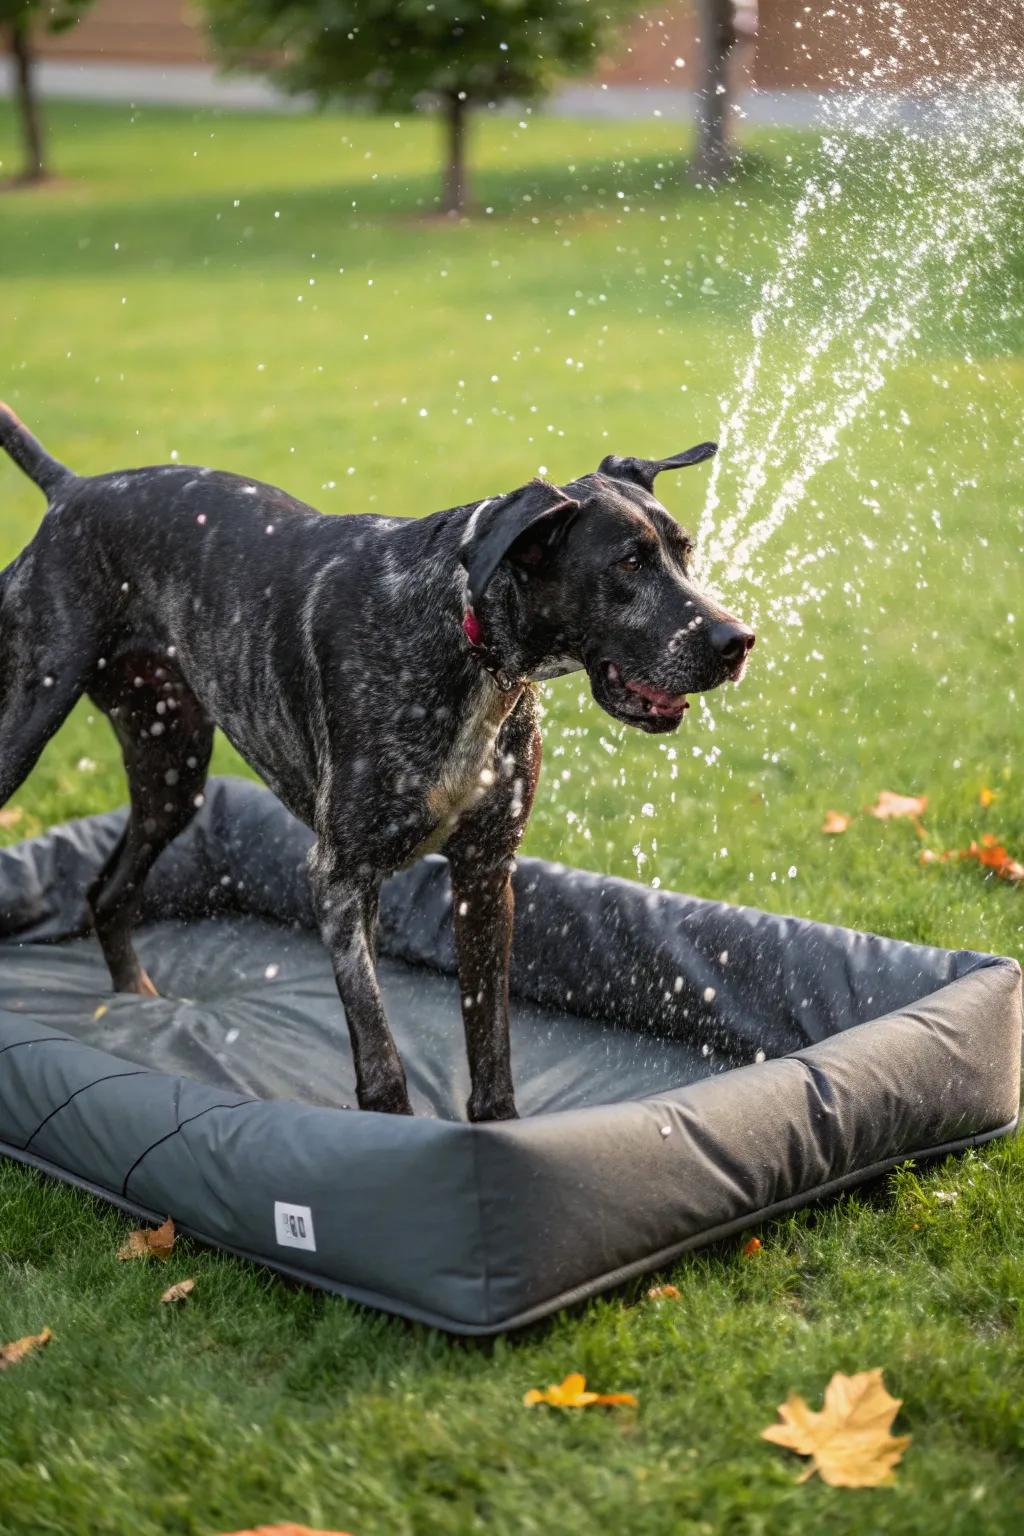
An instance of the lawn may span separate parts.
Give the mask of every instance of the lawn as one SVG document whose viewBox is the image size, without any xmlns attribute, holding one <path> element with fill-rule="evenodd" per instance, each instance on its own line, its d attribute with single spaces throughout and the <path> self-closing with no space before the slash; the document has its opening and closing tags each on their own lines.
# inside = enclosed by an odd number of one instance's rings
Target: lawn
<svg viewBox="0 0 1024 1536">
<path fill-rule="evenodd" d="M 672 1270 L 680 1300 L 650 1304 L 642 1284 L 493 1347 L 471 1346 L 310 1293 L 218 1255 L 184 1251 L 159 1270 L 115 1262 L 127 1223 L 108 1209 L 9 1165 L 0 1166 L 0 1341 L 52 1326 L 47 1352 L 0 1378 L 0 1529 L 5 1536 L 198 1535 L 287 1518 L 367 1536 L 600 1529 L 651 1534 L 779 1531 L 1005 1533 L 1024 1504 L 1024 1151 L 1019 1137 L 770 1225 L 752 1258 L 737 1240 Z M 565 481 L 612 452 L 662 455 L 716 434 L 750 350 L 750 319 L 820 145 L 809 136 L 761 133 L 747 177 L 716 195 L 685 185 L 678 131 L 669 125 L 489 121 L 477 135 L 480 214 L 460 228 L 430 219 L 436 144 L 431 124 L 386 119 L 242 117 L 63 105 L 51 113 L 59 185 L 0 199 L 1 393 L 64 461 L 85 472 L 179 457 L 275 481 L 328 511 L 418 514 L 504 489 L 543 469 Z M 966 862 L 923 866 L 915 827 L 863 814 L 882 788 L 926 795 L 925 844 L 958 849 L 988 830 L 1024 858 L 1020 715 L 1022 504 L 1019 398 L 1024 379 L 1020 222 L 1013 267 L 969 247 L 969 302 L 959 311 L 944 302 L 947 263 L 937 250 L 910 343 L 774 538 L 724 595 L 761 630 L 748 682 L 692 711 L 677 739 L 628 738 L 567 679 L 548 688 L 545 769 L 526 851 L 699 893 L 938 944 L 1024 955 L 1024 893 Z M 797 1461 L 757 1438 L 791 1387 L 816 1404 L 831 1372 L 882 1365 L 913 1443 L 891 1489 L 858 1492 L 796 1485 Z M 869 233 L 900 212 L 889 184 L 853 175 L 847 223 L 822 224 L 821 284 L 793 288 L 793 327 L 779 326 L 757 382 L 762 415 L 786 387 L 807 326 L 844 305 L 865 270 L 887 271 Z M 112 736 L 82 704 L 14 799 L 21 821 L 0 831 L 3 842 L 120 802 L 125 791 Z M 579 1368 L 602 1390 L 634 1390 L 640 1409 L 566 1415 L 521 1407 L 522 1393 Z M 39 494 L 6 463 L 0 465 L 0 560 L 12 557 L 38 524 Z M 659 494 L 686 525 L 699 524 L 707 469 L 659 482 Z M 197 1293 L 177 1311 L 156 1306 L 160 1290 L 191 1274 Z M 14 125 L 0 104 L 0 176 L 12 166 Z M 830 808 L 858 814 L 842 837 L 819 832 Z M 217 769 L 246 771 L 222 741 Z M 769 464 L 766 498 L 782 484 L 783 466 Z M 722 467 L 723 514 L 737 480 Z M 798 463 L 802 433 L 779 439 Z"/>
</svg>

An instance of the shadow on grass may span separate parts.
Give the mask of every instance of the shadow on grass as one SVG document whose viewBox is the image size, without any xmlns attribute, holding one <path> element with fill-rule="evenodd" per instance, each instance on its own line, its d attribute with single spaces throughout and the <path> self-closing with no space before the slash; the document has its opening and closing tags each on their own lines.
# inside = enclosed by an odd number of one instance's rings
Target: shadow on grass
<svg viewBox="0 0 1024 1536">
<path fill-rule="evenodd" d="M 439 217 L 435 174 L 389 174 L 374 181 L 352 178 L 327 186 L 280 185 L 245 193 L 237 202 L 226 179 L 224 189 L 183 196 L 140 184 L 138 197 L 86 202 L 81 195 L 57 198 L 60 182 L 40 190 L 50 195 L 3 201 L 5 229 L 0 271 L 7 278 L 119 276 L 134 272 L 168 272 L 201 265 L 206 273 L 261 265 L 306 265 L 317 248 L 349 265 L 381 257 L 380 242 L 389 225 L 400 225 L 403 239 L 388 244 L 388 266 L 415 264 L 430 245 L 514 238 L 542 222 L 545 227 L 626 222 L 631 214 L 668 213 L 688 220 L 713 207 L 716 222 L 729 216 L 738 195 L 763 202 L 766 227 L 784 227 L 788 206 L 800 178 L 794 169 L 759 156 L 748 172 L 717 192 L 694 188 L 687 179 L 685 156 L 648 154 L 617 162 L 595 157 L 574 162 L 574 169 L 545 163 L 479 171 L 474 184 L 475 208 L 463 221 Z M 76 182 L 69 191 L 80 194 L 88 189 Z"/>
</svg>

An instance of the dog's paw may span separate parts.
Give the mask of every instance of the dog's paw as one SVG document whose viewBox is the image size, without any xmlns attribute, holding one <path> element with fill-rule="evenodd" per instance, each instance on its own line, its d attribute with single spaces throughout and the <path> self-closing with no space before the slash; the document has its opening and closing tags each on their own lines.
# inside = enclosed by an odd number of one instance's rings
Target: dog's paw
<svg viewBox="0 0 1024 1536">
<path fill-rule="evenodd" d="M 159 998 L 160 994 L 147 972 L 141 966 L 124 974 L 113 974 L 112 979 L 115 992 L 129 994 L 144 998 Z"/>
<path fill-rule="evenodd" d="M 492 1102 L 477 1102 L 471 1098 L 467 1105 L 468 1120 L 475 1123 L 504 1120 L 511 1120 L 519 1118 L 513 1097 L 508 1097 Z"/>
<path fill-rule="evenodd" d="M 364 1093 L 359 1096 L 359 1109 L 380 1113 L 412 1116 L 414 1113 L 404 1084 L 392 1086 L 378 1091 Z"/>
</svg>

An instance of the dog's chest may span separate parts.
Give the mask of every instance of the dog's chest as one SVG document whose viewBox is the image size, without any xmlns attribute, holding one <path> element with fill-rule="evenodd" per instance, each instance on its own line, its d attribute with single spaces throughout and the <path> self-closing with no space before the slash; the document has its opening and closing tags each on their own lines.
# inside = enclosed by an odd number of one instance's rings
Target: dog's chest
<svg viewBox="0 0 1024 1536">
<path fill-rule="evenodd" d="M 428 841 L 434 847 L 492 785 L 495 779 L 494 752 L 500 728 L 518 700 L 522 689 L 500 691 L 488 676 L 483 676 L 477 691 L 460 723 L 452 742 L 440 763 L 436 778 L 427 792 L 427 810 L 438 828 Z"/>
</svg>

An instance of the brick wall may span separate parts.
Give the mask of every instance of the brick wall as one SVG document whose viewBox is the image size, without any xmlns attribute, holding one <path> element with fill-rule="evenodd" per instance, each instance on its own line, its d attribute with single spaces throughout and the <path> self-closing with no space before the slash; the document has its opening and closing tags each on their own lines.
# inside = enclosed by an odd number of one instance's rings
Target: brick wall
<svg viewBox="0 0 1024 1536">
<path fill-rule="evenodd" d="M 187 0 L 97 0 L 78 25 L 62 33 L 39 37 L 39 52 L 48 57 L 82 60 L 96 58 L 112 62 L 133 62 L 181 64 L 207 63 L 209 55 L 201 24 Z"/>
<path fill-rule="evenodd" d="M 926 36 L 946 59 L 951 75 L 960 71 L 965 57 L 976 58 L 995 76 L 1001 72 L 1000 60 L 1008 40 L 1004 19 L 1016 0 L 903 0 L 902 47 L 889 35 L 887 15 L 875 0 L 760 0 L 760 24 L 752 71 L 754 82 L 764 88 L 828 87 L 863 79 L 865 63 L 860 47 L 886 62 L 884 84 L 892 89 L 911 89 L 926 71 L 927 48 L 918 41 Z M 60 36 L 41 39 L 41 52 L 50 57 L 196 64 L 209 59 L 201 21 L 187 0 L 99 0 L 78 26 Z M 695 85 L 699 47 L 693 0 L 675 0 L 642 15 L 627 31 L 617 56 L 598 70 L 598 78 L 614 83 Z M 966 16 L 972 31 L 972 45 L 966 51 L 957 35 Z M 1016 4 L 1018 41 L 1024 50 L 1024 0 Z"/>
</svg>

